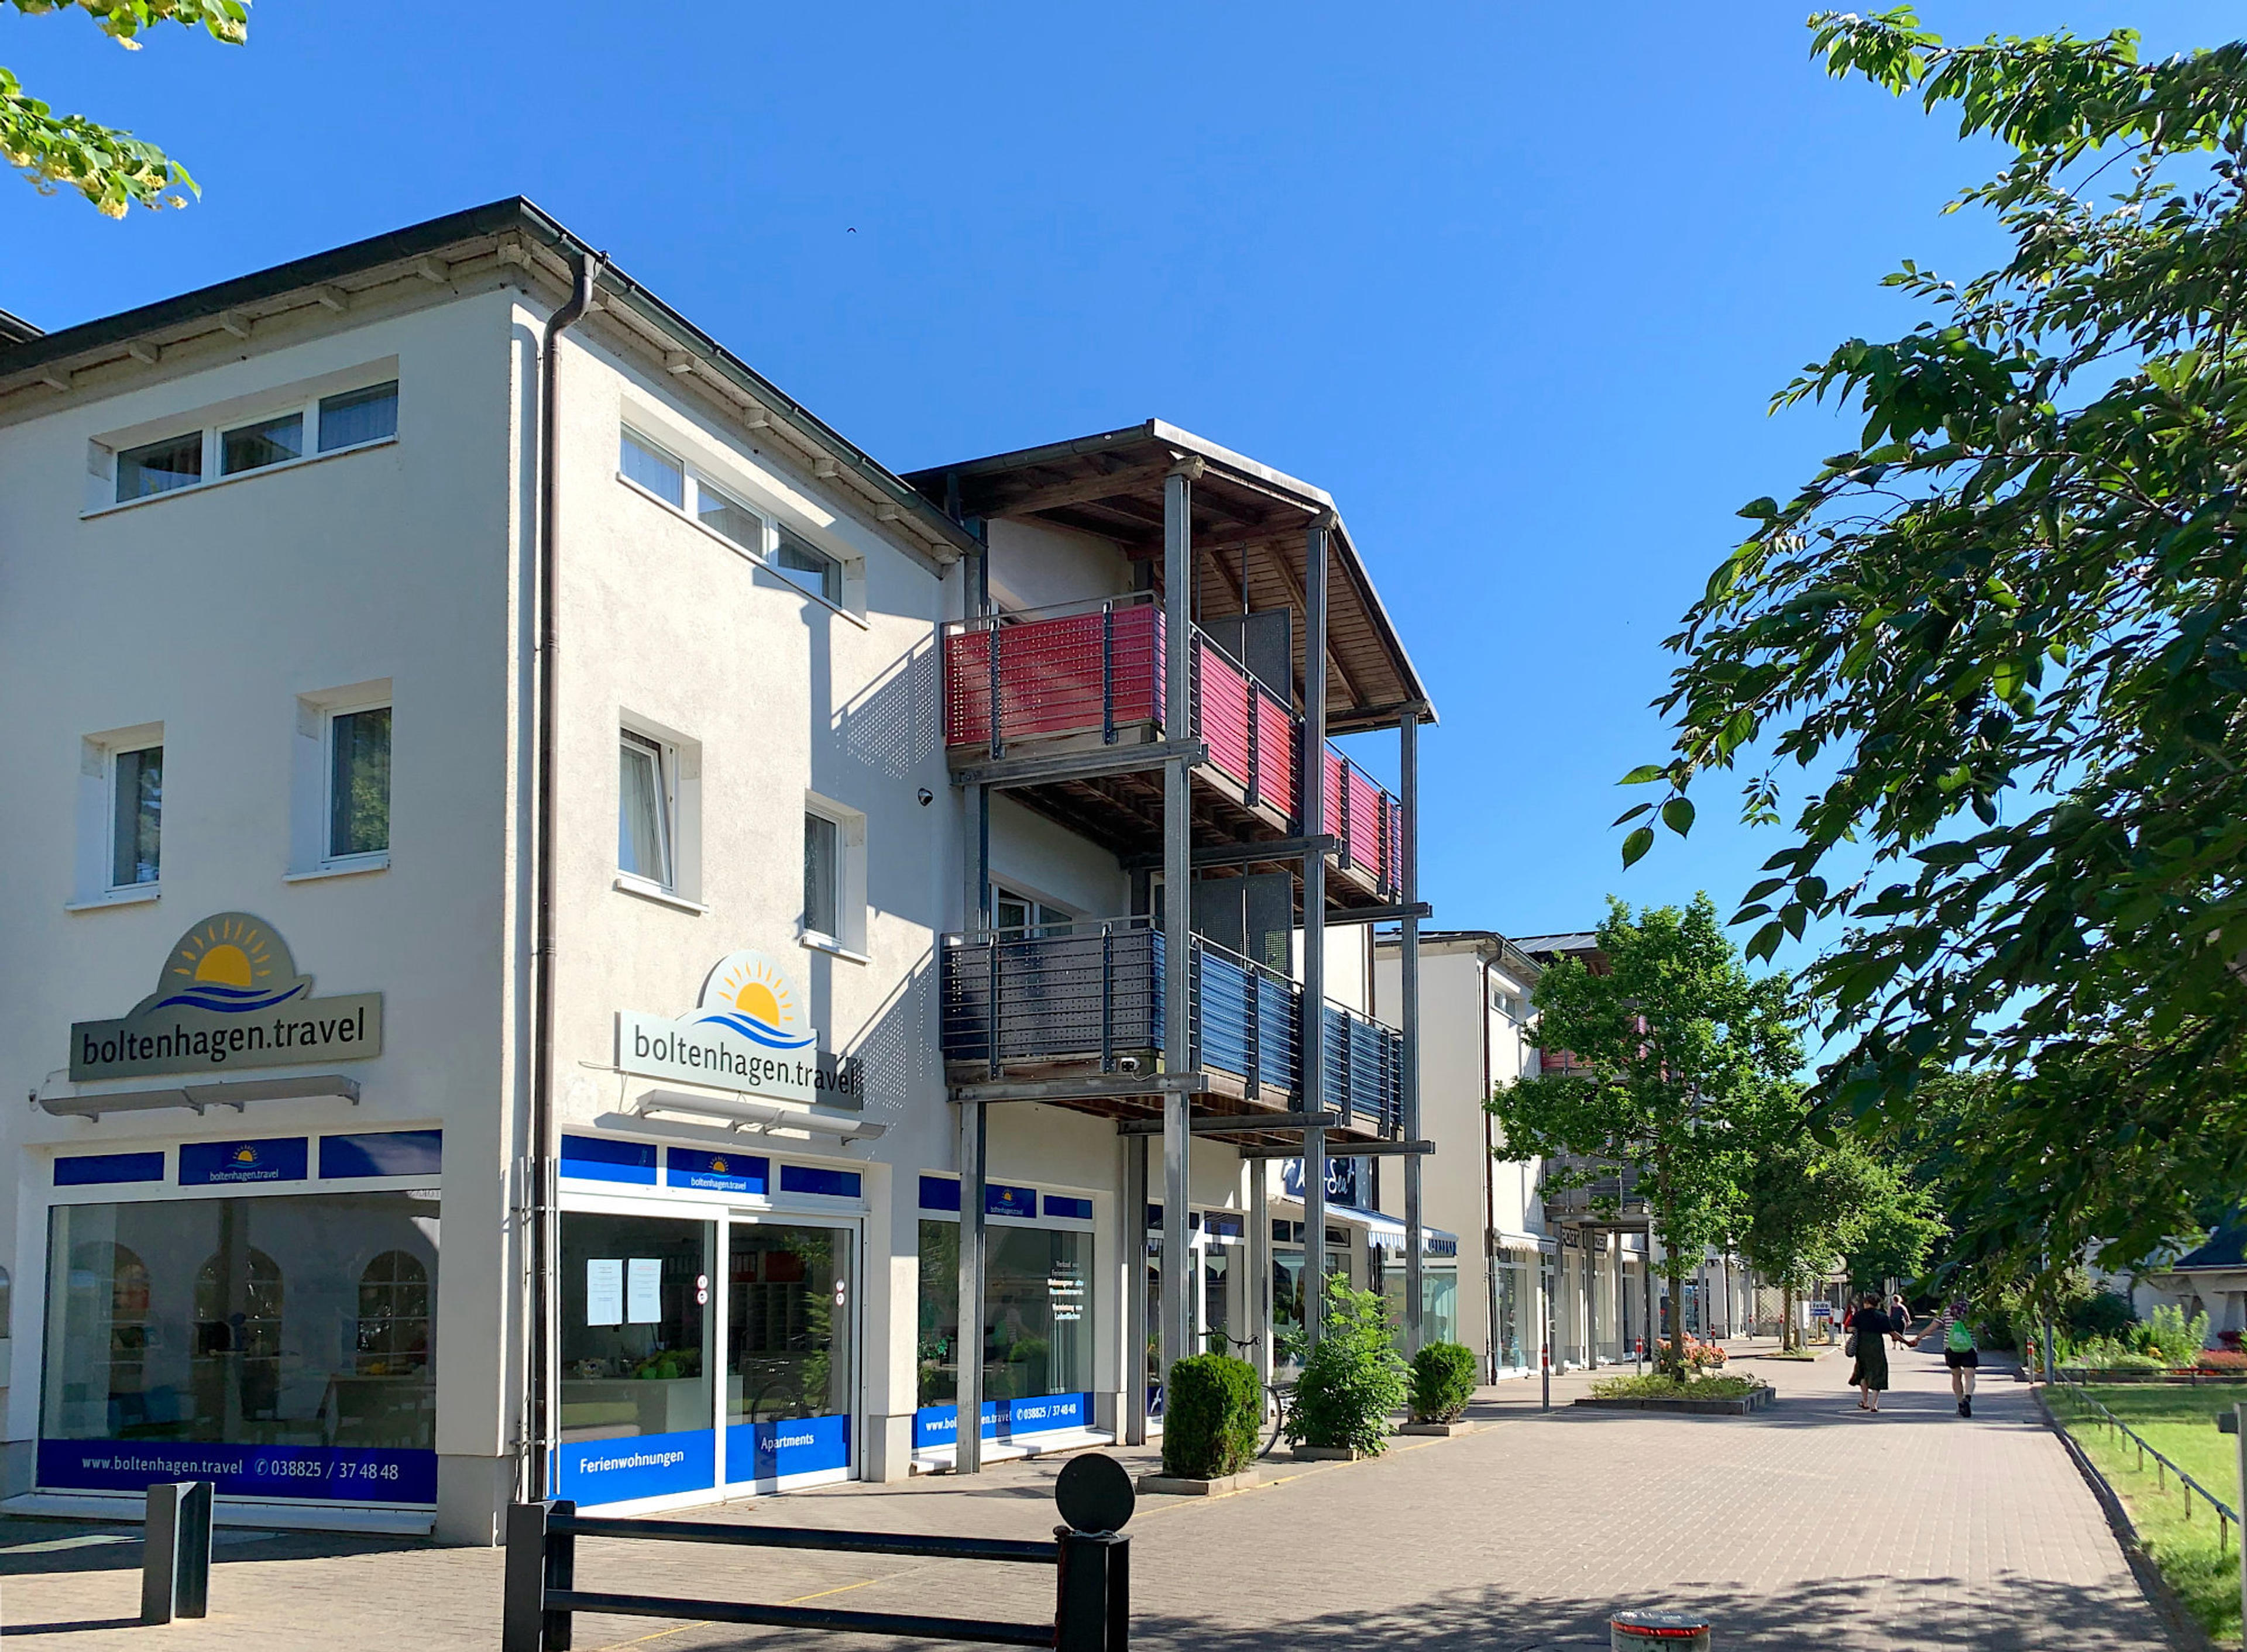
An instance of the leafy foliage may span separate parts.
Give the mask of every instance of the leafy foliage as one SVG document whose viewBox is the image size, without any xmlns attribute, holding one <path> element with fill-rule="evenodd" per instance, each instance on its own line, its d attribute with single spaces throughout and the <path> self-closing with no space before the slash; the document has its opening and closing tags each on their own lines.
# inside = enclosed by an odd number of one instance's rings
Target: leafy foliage
<svg viewBox="0 0 2247 1652">
<path fill-rule="evenodd" d="M 1379 1294 L 1354 1290 L 1343 1276 L 1328 1277 L 1324 1329 L 1317 1346 L 1309 1350 L 1283 1426 L 1291 1443 L 1379 1453 L 1386 1448 L 1390 1416 L 1405 1403 L 1407 1390 L 1404 1363 L 1395 1349 L 1384 1303 Z"/>
<path fill-rule="evenodd" d="M 2132 31 L 1947 44 L 1901 10 L 1811 19 L 1827 69 L 1958 113 L 1961 132 L 2013 145 L 2010 164 L 1952 204 L 1991 210 L 2012 242 L 2006 264 L 1959 283 L 1908 262 L 1887 281 L 1933 313 L 1901 339 L 1845 342 L 1775 398 L 1855 403 L 1862 434 L 1792 495 L 1745 506 L 1753 531 L 1718 568 L 1670 646 L 1684 657 L 1660 707 L 1676 720 L 1675 755 L 1625 777 L 1664 789 L 1638 813 L 1664 818 L 1701 775 L 1766 755 L 1744 784 L 1749 819 L 1780 824 L 1781 773 L 1815 765 L 1825 777 L 1784 822 L 1791 835 L 1733 920 L 1759 924 L 1747 952 L 1763 958 L 1814 918 L 1841 920 L 1845 935 L 1806 979 L 1854 1041 L 1821 1077 L 1821 1096 L 1837 1116 L 1908 1128 L 1925 1075 L 1970 1064 L 1998 1077 L 1970 1167 L 1979 1194 L 1966 1249 L 2019 1266 L 2111 1239 L 2114 1259 L 2145 1256 L 2189 1223 L 2196 1198 L 2247 1178 L 2247 1101 L 2238 1082 L 2247 1034 L 2247 509 L 2241 501 L 2247 370 L 2247 44 L 2140 63 Z M 1842 846 L 1871 850 L 1870 872 L 1834 870 Z"/>
<path fill-rule="evenodd" d="M 1762 1385 L 1759 1379 L 1739 1376 L 1695 1376 L 1681 1381 L 1665 1373 L 1654 1372 L 1600 1380 L 1591 1385 L 1591 1394 L 1597 1398 L 1629 1398 L 1739 1399 L 1746 1397 Z"/>
<path fill-rule="evenodd" d="M 1684 1276 L 1709 1245 L 1728 1238 L 1739 1213 L 1742 1186 L 1772 1109 L 1788 1102 L 1788 1082 L 1801 1061 L 1791 985 L 1784 976 L 1751 978 L 1724 933 L 1713 904 L 1703 894 L 1689 907 L 1632 910 L 1615 899 L 1596 935 L 1604 962 L 1601 973 L 1564 959 L 1543 974 L 1533 994 L 1547 1071 L 1503 1086 L 1488 1104 L 1503 1126 L 1503 1159 L 1543 1158 L 1547 1190 L 1592 1186 L 1596 1203 L 1616 1205 L 1627 1192 L 1616 1167 L 1636 1174 L 1668 1255 L 1671 1303 L 1684 1304 Z"/>
<path fill-rule="evenodd" d="M 187 169 L 155 146 L 79 114 L 56 114 L 49 105 L 27 94 L 16 75 L 0 66 L 0 154 L 44 194 L 64 186 L 76 189 L 106 215 L 121 218 L 133 203 L 152 208 L 186 204 L 178 189 L 201 193 Z M 247 38 L 248 0 L 8 0 L 20 14 L 40 15 L 69 8 L 90 13 L 104 32 L 126 50 L 139 50 L 140 33 L 163 22 L 201 28 L 216 41 L 242 44 Z"/>
<path fill-rule="evenodd" d="M 1422 1423 L 1449 1423 L 1463 1416 L 1475 1388 L 1476 1360 L 1472 1349 L 1456 1342 L 1434 1342 L 1424 1345 L 1414 1356 L 1410 1365 L 1410 1400 L 1412 1420 Z"/>
<path fill-rule="evenodd" d="M 1228 1355 L 1207 1354 L 1182 1358 L 1171 1366 L 1165 1389 L 1162 1468 L 1165 1475 L 1192 1478 L 1223 1478 L 1252 1465 L 1256 1454 L 1263 1390 L 1253 1365 Z"/>
</svg>

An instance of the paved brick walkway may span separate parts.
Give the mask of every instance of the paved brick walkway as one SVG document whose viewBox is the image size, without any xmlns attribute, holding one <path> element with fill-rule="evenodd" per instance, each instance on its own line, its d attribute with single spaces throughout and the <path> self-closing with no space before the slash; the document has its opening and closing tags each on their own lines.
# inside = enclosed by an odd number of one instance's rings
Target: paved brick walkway
<svg viewBox="0 0 2247 1652">
<path fill-rule="evenodd" d="M 1971 1422 L 1955 1417 L 1938 1357 L 1900 1351 L 1896 1389 L 1880 1418 L 1857 1414 L 1837 1355 L 1809 1366 L 1757 1362 L 1783 1394 L 1773 1411 L 1746 1420 L 1537 1409 L 1534 1380 L 1486 1390 L 1476 1410 L 1488 1426 L 1464 1438 L 1404 1444 L 1378 1463 L 1281 1468 L 1276 1483 L 1220 1500 L 1146 1499 L 1134 1525 L 1135 1639 L 1148 1647 L 1252 1649 L 1602 1648 L 1609 1608 L 1676 1600 L 1710 1612 L 1723 1649 L 2143 1649 L 2168 1645 L 2088 1491 L 2018 1383 L 1994 1372 Z M 0 1521 L 0 1624 L 26 1649 L 102 1652 L 120 1644 L 386 1652 L 488 1652 L 497 1645 L 498 1555 L 382 1541 L 222 1533 L 210 1619 L 151 1633 L 126 1627 L 137 1606 L 139 1546 L 80 1527 Z M 1041 1568 L 589 1542 L 581 1551 L 580 1584 L 1034 1621 L 1051 1616 L 1051 1573 Z M 971 1487 L 932 1478 L 898 1486 L 857 1485 L 734 1506 L 724 1518 L 809 1526 L 1043 1537 L 1053 1519 L 1050 1462 L 1006 1465 Z M 576 1645 L 677 1652 L 782 1643 L 780 1634 L 645 1620 L 584 1618 Z M 1581 1391 L 1581 1379 L 1561 1379 L 1556 1399 Z"/>
</svg>

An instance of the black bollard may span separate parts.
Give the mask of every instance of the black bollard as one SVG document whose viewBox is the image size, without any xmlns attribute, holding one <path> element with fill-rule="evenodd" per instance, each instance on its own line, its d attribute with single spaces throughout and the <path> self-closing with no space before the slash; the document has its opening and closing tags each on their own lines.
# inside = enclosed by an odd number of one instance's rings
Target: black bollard
<svg viewBox="0 0 2247 1652">
<path fill-rule="evenodd" d="M 144 1559 L 140 1621 L 145 1626 L 167 1623 L 177 1618 L 200 1618 L 207 1616 L 215 1486 L 212 1482 L 154 1483 L 147 1486 L 144 1525 Z"/>
</svg>

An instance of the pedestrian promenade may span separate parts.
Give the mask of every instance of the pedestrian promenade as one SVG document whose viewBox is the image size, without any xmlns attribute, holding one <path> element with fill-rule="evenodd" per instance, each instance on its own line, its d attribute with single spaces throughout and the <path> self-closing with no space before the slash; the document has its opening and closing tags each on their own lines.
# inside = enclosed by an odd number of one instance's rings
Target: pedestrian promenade
<svg viewBox="0 0 2247 1652">
<path fill-rule="evenodd" d="M 1383 1460 L 1354 1464 L 1271 1464 L 1267 1484 L 1222 1499 L 1143 1498 L 1134 1533 L 1135 1639 L 1141 1646 L 1254 1652 L 1356 1649 L 1594 1649 L 1606 1646 L 1605 1614 L 1616 1606 L 1683 1603 L 1710 1613 L 1722 1649 L 2146 1649 L 2168 1645 L 2090 1492 L 2019 1382 L 1992 1371 L 1970 1422 L 1955 1416 L 1939 1355 L 1899 1350 L 1895 1389 L 1878 1418 L 1857 1413 L 1838 1353 L 1809 1365 L 1745 1359 L 1781 1390 L 1776 1408 L 1746 1420 L 1538 1408 L 1536 1378 L 1481 1391 L 1474 1435 L 1400 1442 Z M 15 1519 L 0 1526 L 0 1625 L 25 1649 L 104 1652 L 113 1647 L 322 1649 L 322 1652 L 488 1652 L 498 1644 L 499 1555 L 379 1540 L 222 1533 L 207 1621 L 135 1630 L 140 1546 L 83 1528 Z M 588 1542 L 580 1548 L 580 1585 L 1035 1621 L 1051 1616 L 1051 1573 L 1042 1568 Z M 733 1505 L 719 1517 L 765 1523 L 1032 1537 L 1048 1533 L 1057 1459 L 1006 1464 L 973 1484 L 928 1477 L 901 1485 L 853 1485 Z M 583 1617 L 576 1647 L 669 1652 L 816 1643 L 809 1637 L 700 1624 Z M 1583 1390 L 1585 1377 L 1556 1379 L 1555 1406 Z M 839 1652 L 874 1643 L 822 1636 Z"/>
</svg>

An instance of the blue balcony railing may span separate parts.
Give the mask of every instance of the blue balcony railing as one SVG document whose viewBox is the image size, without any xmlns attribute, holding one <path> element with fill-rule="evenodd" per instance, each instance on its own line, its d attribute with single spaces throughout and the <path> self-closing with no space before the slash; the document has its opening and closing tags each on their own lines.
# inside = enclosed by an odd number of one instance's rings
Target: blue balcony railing
<svg viewBox="0 0 2247 1652">
<path fill-rule="evenodd" d="M 1031 1069 L 1051 1074 L 1154 1072 L 1165 1039 L 1164 938 L 1144 917 L 947 935 L 939 949 L 942 1048 L 947 1062 L 975 1065 L 993 1078 Z M 1301 1089 L 1301 987 L 1287 977 L 1197 936 L 1191 961 L 1191 1044 L 1194 1066 L 1232 1075 L 1249 1098 L 1285 1109 L 1300 1107 Z M 1320 1100 L 1356 1127 L 1393 1135 L 1402 1125 L 1402 1034 L 1380 1023 L 1331 1002 L 1322 1007 L 1325 1046 Z"/>
</svg>

